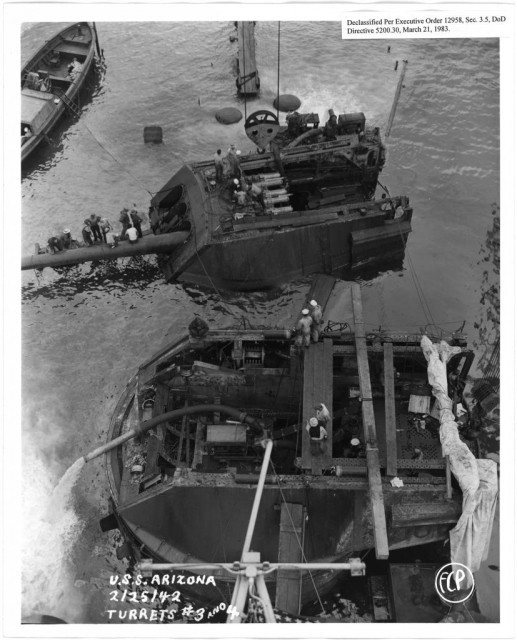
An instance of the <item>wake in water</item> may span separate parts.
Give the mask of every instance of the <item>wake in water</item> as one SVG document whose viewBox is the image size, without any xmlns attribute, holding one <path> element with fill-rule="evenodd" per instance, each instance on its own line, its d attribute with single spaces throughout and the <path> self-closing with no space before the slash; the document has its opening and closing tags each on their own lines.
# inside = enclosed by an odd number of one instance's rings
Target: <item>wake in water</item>
<svg viewBox="0 0 517 640">
<path fill-rule="evenodd" d="M 24 521 L 22 547 L 22 619 L 37 613 L 57 616 L 68 622 L 80 622 L 84 606 L 83 594 L 74 588 L 74 577 L 73 556 L 85 523 L 81 521 L 73 507 L 73 489 L 79 478 L 85 461 L 81 458 L 68 469 L 57 486 L 53 489 L 54 481 L 45 462 L 34 455 L 28 454 L 25 461 L 32 473 L 26 476 L 23 495 L 23 509 Z"/>
</svg>

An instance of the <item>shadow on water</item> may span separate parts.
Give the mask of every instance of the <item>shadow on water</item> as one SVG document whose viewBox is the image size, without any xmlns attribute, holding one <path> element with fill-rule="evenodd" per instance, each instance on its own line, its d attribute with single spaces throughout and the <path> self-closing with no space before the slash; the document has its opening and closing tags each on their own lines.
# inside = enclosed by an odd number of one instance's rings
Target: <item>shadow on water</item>
<svg viewBox="0 0 517 640">
<path fill-rule="evenodd" d="M 90 293 L 102 291 L 108 293 L 123 292 L 129 290 L 148 290 L 151 285 L 158 285 L 163 281 L 161 271 L 155 263 L 140 256 L 135 256 L 126 261 L 120 260 L 112 260 L 104 262 L 92 262 L 89 267 L 79 266 L 53 268 L 59 275 L 57 279 L 48 280 L 46 275 L 42 272 L 34 271 L 36 280 L 25 284 L 22 288 L 22 303 L 31 302 L 41 297 L 49 299 L 55 299 L 60 298 L 71 299 L 76 295 L 82 293 Z"/>
</svg>

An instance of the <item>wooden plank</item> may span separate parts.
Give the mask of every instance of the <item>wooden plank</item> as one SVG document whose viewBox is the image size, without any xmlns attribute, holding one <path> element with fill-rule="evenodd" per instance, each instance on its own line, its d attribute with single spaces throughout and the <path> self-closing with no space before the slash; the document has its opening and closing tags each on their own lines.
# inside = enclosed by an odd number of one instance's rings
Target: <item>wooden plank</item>
<svg viewBox="0 0 517 640">
<path fill-rule="evenodd" d="M 332 424 L 328 428 L 329 436 L 324 445 L 324 450 L 313 456 L 311 452 L 311 441 L 305 428 L 307 420 L 315 415 L 314 405 L 323 402 L 332 412 L 332 374 L 333 352 L 331 340 L 326 340 L 322 343 L 313 344 L 305 350 L 304 367 L 303 415 L 302 436 L 302 468 L 311 469 L 314 474 L 321 474 L 323 469 L 331 465 L 332 453 Z"/>
<path fill-rule="evenodd" d="M 389 555 L 386 521 L 380 471 L 379 456 L 377 445 L 374 412 L 373 407 L 370 376 L 363 318 L 360 286 L 354 283 L 351 288 L 355 330 L 355 338 L 361 397 L 364 437 L 367 447 L 366 451 L 370 499 L 373 519 L 376 555 L 377 559 L 387 559 Z"/>
<path fill-rule="evenodd" d="M 408 503 L 398 504 L 392 506 L 392 527 L 406 527 L 422 525 L 457 523 L 462 511 L 461 504 L 451 501 L 444 501 L 442 502 Z"/>
<path fill-rule="evenodd" d="M 396 429 L 397 425 L 396 420 L 395 395 L 393 356 L 393 345 L 387 341 L 384 345 L 384 381 L 385 403 L 386 451 L 387 474 L 393 476 L 397 476 L 397 446 Z"/>
<path fill-rule="evenodd" d="M 290 503 L 283 503 L 281 507 L 278 555 L 278 562 L 290 563 L 303 561 L 303 550 L 305 515 L 303 505 Z M 298 615 L 300 611 L 301 589 L 301 572 L 279 570 L 277 576 L 275 607 L 290 614 Z"/>
<path fill-rule="evenodd" d="M 377 559 L 387 559 L 389 556 L 389 550 L 385 512 L 381 478 L 379 464 L 378 449 L 367 446 L 367 461 L 370 499 L 371 503 L 374 529 L 375 550 Z"/>
<path fill-rule="evenodd" d="M 322 401 L 326 405 L 331 415 L 331 419 L 326 427 L 328 435 L 327 444 L 322 461 L 325 468 L 331 467 L 332 461 L 333 424 L 333 347 L 332 340 L 327 338 L 323 340 L 323 348 L 322 367 L 324 375 Z"/>
<path fill-rule="evenodd" d="M 322 308 L 323 313 L 324 311 L 329 299 L 335 284 L 336 280 L 335 278 L 324 274 L 319 274 L 313 281 L 308 296 L 308 300 L 315 299 Z"/>
<path fill-rule="evenodd" d="M 373 446 L 377 446 L 370 376 L 363 318 L 360 286 L 354 283 L 351 287 L 355 330 L 355 341 L 360 387 L 361 392 L 364 436 L 365 442 L 369 443 Z"/>
<path fill-rule="evenodd" d="M 237 26 L 239 51 L 238 56 L 238 90 L 241 95 L 256 95 L 259 90 L 259 82 L 255 56 L 255 47 L 254 22 L 238 22 Z"/>
</svg>

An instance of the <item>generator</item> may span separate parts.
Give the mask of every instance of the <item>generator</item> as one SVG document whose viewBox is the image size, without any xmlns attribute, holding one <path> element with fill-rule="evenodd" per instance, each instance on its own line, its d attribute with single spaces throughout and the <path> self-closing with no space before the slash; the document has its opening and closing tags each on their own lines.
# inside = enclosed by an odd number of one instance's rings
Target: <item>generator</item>
<svg viewBox="0 0 517 640">
<path fill-rule="evenodd" d="M 207 424 L 206 444 L 208 456 L 218 459 L 240 459 L 249 457 L 248 448 L 247 428 L 245 424 L 238 423 Z"/>
</svg>

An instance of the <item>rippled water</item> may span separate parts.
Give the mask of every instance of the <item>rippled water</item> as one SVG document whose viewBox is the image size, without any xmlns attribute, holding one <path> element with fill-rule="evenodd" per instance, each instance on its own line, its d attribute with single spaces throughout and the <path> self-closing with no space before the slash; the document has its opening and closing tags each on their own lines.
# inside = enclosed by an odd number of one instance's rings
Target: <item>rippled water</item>
<svg viewBox="0 0 517 640">
<path fill-rule="evenodd" d="M 431 321 L 453 330 L 466 320 L 466 330 L 473 341 L 478 338 L 474 323 L 479 320 L 483 265 L 478 264 L 488 229 L 492 227 L 491 204 L 499 199 L 499 53 L 497 39 L 391 41 L 391 54 L 387 54 L 387 41 L 341 41 L 340 23 L 282 23 L 280 92 L 297 94 L 303 100 L 302 111 L 318 111 L 322 120 L 328 107 L 341 112 L 364 111 L 368 121 L 385 126 L 397 82 L 394 60 L 409 59 L 404 88 L 388 145 L 388 161 L 380 179 L 394 193 L 408 193 L 415 211 L 403 271 L 386 273 L 364 282 L 363 295 L 366 321 L 372 326 L 419 328 Z M 235 142 L 244 150 L 252 148 L 240 124 L 224 127 L 213 119 L 218 107 L 235 105 L 246 111 L 271 107 L 277 84 L 277 23 L 256 23 L 261 97 L 246 104 L 235 96 L 235 43 L 230 42 L 234 23 L 97 23 L 106 68 L 85 96 L 81 119 L 65 122 L 53 136 L 54 147 L 43 146 L 22 174 L 22 253 L 32 252 L 34 245 L 67 225 L 78 235 L 83 218 L 94 212 L 116 220 L 121 207 L 134 203 L 145 212 L 150 198 L 185 160 L 210 157 L 216 148 Z M 44 487 L 55 483 L 74 460 L 103 442 L 111 413 L 126 383 L 141 361 L 183 332 L 195 313 L 215 326 L 236 324 L 243 315 L 254 325 L 286 325 L 293 309 L 301 306 L 309 281 L 292 283 L 277 291 L 255 294 L 223 294 L 164 283 L 151 258 L 120 261 L 117 268 L 80 266 L 65 274 L 24 272 L 22 323 L 23 407 L 22 411 L 25 464 L 39 470 L 39 481 L 25 489 L 25 504 L 28 515 Z M 114 538 L 99 532 L 98 521 L 107 511 L 108 488 L 101 460 L 87 464 L 74 492 L 75 512 L 80 525 L 62 542 L 68 561 L 61 566 L 62 593 L 37 604 L 40 610 L 76 622 L 106 622 L 107 592 L 93 581 L 124 569 L 113 553 Z M 22 36 L 23 60 L 60 28 L 60 24 L 25 24 Z M 34 535 L 24 549 L 26 565 L 44 571 L 46 542 Z M 143 145 L 143 127 L 157 124 L 163 127 L 164 145 Z M 30 597 L 31 572 L 26 572 L 24 608 L 29 612 L 36 604 Z"/>
</svg>

